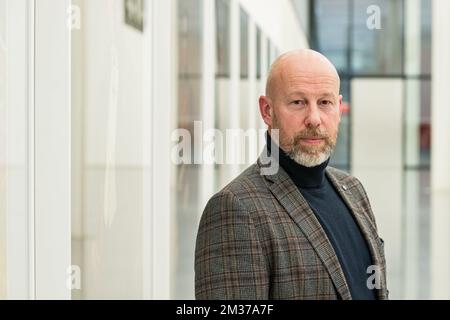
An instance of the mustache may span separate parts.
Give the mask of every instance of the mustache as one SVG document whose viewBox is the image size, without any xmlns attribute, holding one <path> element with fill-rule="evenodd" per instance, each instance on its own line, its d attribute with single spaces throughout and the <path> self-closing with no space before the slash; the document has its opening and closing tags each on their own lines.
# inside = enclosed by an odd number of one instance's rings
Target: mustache
<svg viewBox="0 0 450 320">
<path fill-rule="evenodd" d="M 328 133 L 317 128 L 308 128 L 298 132 L 295 136 L 295 140 L 299 139 L 310 138 L 328 139 L 330 137 Z"/>
</svg>

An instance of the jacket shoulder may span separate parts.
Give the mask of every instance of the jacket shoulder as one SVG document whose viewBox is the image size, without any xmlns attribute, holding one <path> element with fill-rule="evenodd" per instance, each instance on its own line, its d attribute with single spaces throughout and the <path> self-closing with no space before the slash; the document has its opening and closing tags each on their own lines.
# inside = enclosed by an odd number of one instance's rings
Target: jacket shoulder
<svg viewBox="0 0 450 320">
<path fill-rule="evenodd" d="M 261 194 L 269 191 L 264 177 L 260 173 L 256 164 L 249 167 L 238 176 L 225 186 L 219 193 L 231 193 L 241 200 L 244 200 L 250 197 L 254 197 L 256 193 L 257 194 Z"/>
</svg>

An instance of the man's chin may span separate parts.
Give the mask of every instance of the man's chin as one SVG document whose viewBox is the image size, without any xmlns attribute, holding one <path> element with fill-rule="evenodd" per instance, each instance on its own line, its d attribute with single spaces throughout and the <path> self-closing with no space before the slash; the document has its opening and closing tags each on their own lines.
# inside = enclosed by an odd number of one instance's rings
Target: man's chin
<svg viewBox="0 0 450 320">
<path fill-rule="evenodd" d="M 296 148 L 295 153 L 299 155 L 301 154 L 305 154 L 311 157 L 320 157 L 327 153 L 329 149 L 327 145 L 323 145 L 322 143 L 318 145 L 311 145 L 297 144 L 295 150 Z"/>
<path fill-rule="evenodd" d="M 293 155 L 289 155 L 292 160 L 301 165 L 307 167 L 313 167 L 318 166 L 322 164 L 329 159 L 330 155 L 326 152 L 316 153 L 300 152 Z"/>
</svg>

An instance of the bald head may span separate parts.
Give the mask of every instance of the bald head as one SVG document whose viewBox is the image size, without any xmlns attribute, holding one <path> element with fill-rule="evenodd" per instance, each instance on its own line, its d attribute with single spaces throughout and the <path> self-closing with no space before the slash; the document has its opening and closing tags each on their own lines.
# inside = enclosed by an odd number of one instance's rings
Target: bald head
<svg viewBox="0 0 450 320">
<path fill-rule="evenodd" d="M 331 62 L 321 54 L 312 50 L 303 49 L 289 52 L 282 55 L 272 65 L 267 82 L 266 95 L 259 98 L 259 107 L 262 118 L 267 125 L 270 133 L 279 133 L 279 145 L 291 159 L 304 166 L 311 167 L 319 165 L 329 158 L 336 143 L 341 114 L 343 97 L 339 94 L 340 80 L 337 71 Z"/>
<path fill-rule="evenodd" d="M 266 86 L 266 96 L 275 100 L 277 95 L 289 79 L 291 77 L 304 77 L 306 81 L 311 81 L 311 79 L 327 79 L 336 81 L 337 89 L 339 91 L 340 79 L 337 71 L 333 64 L 323 55 L 313 50 L 307 49 L 301 49 L 288 52 L 278 57 L 272 65 L 268 75 Z"/>
</svg>

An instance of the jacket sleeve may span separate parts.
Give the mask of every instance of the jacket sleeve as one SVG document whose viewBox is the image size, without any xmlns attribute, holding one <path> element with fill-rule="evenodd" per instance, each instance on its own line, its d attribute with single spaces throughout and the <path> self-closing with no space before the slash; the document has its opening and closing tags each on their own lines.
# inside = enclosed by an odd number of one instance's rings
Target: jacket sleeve
<svg viewBox="0 0 450 320">
<path fill-rule="evenodd" d="M 268 273 L 261 245 L 257 238 L 257 234 L 251 216 L 232 192 L 222 191 L 214 196 L 208 203 L 202 215 L 197 236 L 195 254 L 195 293 L 196 299 L 224 299 L 228 300 L 235 299 L 268 299 L 269 289 Z"/>
</svg>

